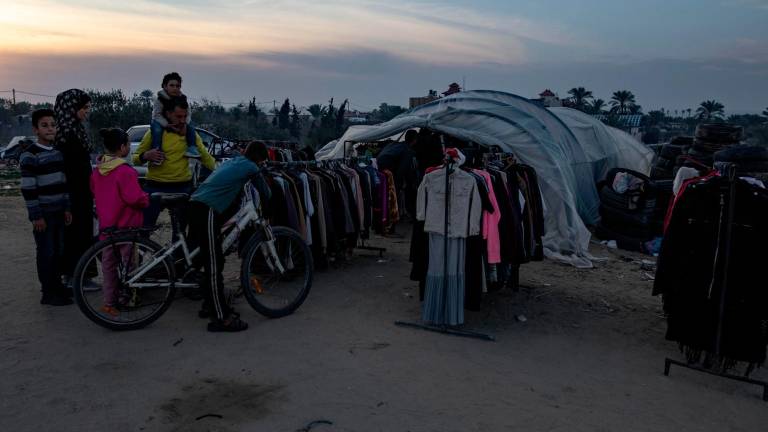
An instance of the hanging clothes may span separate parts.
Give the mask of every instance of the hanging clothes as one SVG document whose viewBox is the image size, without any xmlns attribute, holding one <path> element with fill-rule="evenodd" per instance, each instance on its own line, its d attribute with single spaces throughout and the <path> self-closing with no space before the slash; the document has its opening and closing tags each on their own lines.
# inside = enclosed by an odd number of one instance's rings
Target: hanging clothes
<svg viewBox="0 0 768 432">
<path fill-rule="evenodd" d="M 456 168 L 461 179 L 455 183 L 462 186 L 455 190 L 451 187 L 451 202 L 461 202 L 460 198 L 452 196 L 458 190 L 474 188 L 472 204 L 465 204 L 462 210 L 452 204 L 449 213 L 450 238 L 462 238 L 463 258 L 462 270 L 446 269 L 454 277 L 463 278 L 464 283 L 452 284 L 463 289 L 463 307 L 472 310 L 480 310 L 483 295 L 489 291 L 516 283 L 517 266 L 524 263 L 543 259 L 543 239 L 544 232 L 542 199 L 535 171 L 530 166 L 499 160 L 477 162 L 481 159 L 475 155 L 472 159 L 473 169 Z M 410 279 L 419 282 L 420 298 L 426 303 L 431 296 L 429 286 L 442 280 L 441 270 L 432 259 L 434 253 L 443 251 L 433 251 L 431 234 L 443 235 L 445 215 L 444 200 L 445 179 L 444 168 L 433 168 L 423 179 L 417 195 L 417 220 L 414 224 L 409 258 L 412 263 Z M 424 306 L 424 310 L 435 311 L 435 305 Z M 473 220 L 472 226 L 463 222 Z M 455 250 L 453 243 L 449 248 Z"/>
<path fill-rule="evenodd" d="M 444 167 L 426 174 L 418 189 L 416 215 L 417 220 L 425 220 L 424 231 L 429 233 L 429 258 L 425 281 L 425 291 L 422 315 L 424 321 L 436 324 L 459 325 L 464 322 L 465 270 L 466 238 L 480 233 L 481 213 L 481 202 L 476 180 L 471 174 L 453 167 Z"/>
<path fill-rule="evenodd" d="M 283 225 L 296 230 L 309 245 L 320 268 L 325 268 L 329 262 L 351 252 L 360 238 L 367 238 L 371 230 L 384 232 L 389 220 L 397 220 L 396 194 L 387 175 L 368 163 L 350 160 L 325 162 L 272 162 L 264 173 L 273 196 L 270 206 L 273 225 Z M 289 150 L 274 148 L 273 152 L 278 160 L 294 157 Z M 393 206 L 388 206 L 391 199 Z"/>
<path fill-rule="evenodd" d="M 662 296 L 668 326 L 666 339 L 678 342 L 691 363 L 700 361 L 703 354 L 719 354 L 720 365 L 726 370 L 738 361 L 748 362 L 751 368 L 765 363 L 768 340 L 768 291 L 759 284 L 764 279 L 765 257 L 764 250 L 768 237 L 768 191 L 745 180 L 735 178 L 732 195 L 730 180 L 720 176 L 711 176 L 689 182 L 677 197 L 661 247 L 653 293 Z M 722 321 L 722 332 L 718 339 L 718 325 Z M 729 226 L 731 230 L 731 242 L 727 242 Z"/>
<path fill-rule="evenodd" d="M 437 324 L 445 324 L 454 326 L 464 324 L 464 300 L 465 294 L 464 273 L 466 246 L 466 239 L 458 237 L 447 238 L 440 234 L 429 233 L 429 259 L 423 307 L 422 319 L 426 322 Z M 447 263 L 443 260 L 447 255 Z"/>
</svg>

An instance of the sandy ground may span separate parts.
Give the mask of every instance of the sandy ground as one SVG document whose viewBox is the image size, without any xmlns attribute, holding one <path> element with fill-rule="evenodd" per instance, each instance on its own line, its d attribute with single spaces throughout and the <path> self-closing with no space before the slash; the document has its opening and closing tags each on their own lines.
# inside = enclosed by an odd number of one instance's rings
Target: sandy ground
<svg viewBox="0 0 768 432">
<path fill-rule="evenodd" d="M 315 431 L 764 431 L 768 422 L 768 408 L 758 387 L 673 368 L 671 377 L 662 374 L 664 356 L 680 357 L 674 344 L 664 340 L 665 325 L 659 299 L 650 296 L 651 285 L 638 262 L 641 256 L 596 247 L 593 253 L 612 258 L 594 270 L 578 270 L 547 261 L 522 267 L 522 289 L 516 293 L 506 291 L 486 297 L 483 312 L 469 313 L 467 328 L 495 335 L 497 342 L 478 341 L 398 327 L 393 321 L 419 319 L 418 287 L 408 279 L 407 242 L 401 239 L 375 239 L 374 243 L 389 248 L 383 263 L 372 255 L 357 255 L 343 268 L 317 274 L 311 296 L 296 314 L 279 320 L 266 320 L 241 303 L 238 308 L 252 327 L 245 333 L 225 335 L 206 333 L 205 322 L 196 317 L 197 303 L 181 298 L 156 323 L 140 331 L 121 333 L 107 331 L 86 320 L 75 306 L 59 308 L 39 306 L 32 239 L 19 198 L 0 198 L 0 293 L 0 428 L 4 431 L 298 431 L 314 420 L 330 420 L 334 425 L 316 425 Z M 755 378 L 768 379 L 765 369 L 757 371 Z M 195 420 L 205 414 L 221 415 Z"/>
</svg>

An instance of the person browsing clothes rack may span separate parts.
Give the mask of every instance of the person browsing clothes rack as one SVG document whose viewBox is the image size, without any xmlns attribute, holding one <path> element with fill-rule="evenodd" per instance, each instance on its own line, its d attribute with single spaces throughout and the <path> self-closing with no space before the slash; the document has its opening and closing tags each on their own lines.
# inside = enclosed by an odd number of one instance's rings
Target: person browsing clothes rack
<svg viewBox="0 0 768 432">
<path fill-rule="evenodd" d="M 239 207 L 239 195 L 248 181 L 253 181 L 262 198 L 262 202 L 269 201 L 270 191 L 260 176 L 260 164 L 269 158 L 265 143 L 255 141 L 248 144 L 241 156 L 237 156 L 223 164 L 203 182 L 191 197 L 190 204 L 190 232 L 193 242 L 200 247 L 199 261 L 203 268 L 202 290 L 204 299 L 203 307 L 200 313 L 201 317 L 209 316 L 211 321 L 208 325 L 208 332 L 236 332 L 246 330 L 248 326 L 228 305 L 224 293 L 223 269 L 224 265 L 221 230 L 225 221 L 235 213 Z"/>
</svg>

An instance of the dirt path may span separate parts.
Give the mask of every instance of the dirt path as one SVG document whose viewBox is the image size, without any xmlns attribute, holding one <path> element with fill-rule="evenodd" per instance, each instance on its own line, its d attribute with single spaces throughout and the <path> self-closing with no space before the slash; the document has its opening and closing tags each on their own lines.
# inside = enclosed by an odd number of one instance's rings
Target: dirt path
<svg viewBox="0 0 768 432">
<path fill-rule="evenodd" d="M 155 324 L 138 332 L 115 333 L 99 328 L 82 317 L 76 307 L 56 308 L 39 306 L 32 242 L 20 198 L 0 198 L 0 257 L 2 268 L 0 311 L 0 429 L 10 431 L 297 431 L 314 420 L 327 419 L 334 425 L 318 425 L 311 431 L 763 431 L 768 423 L 768 404 L 761 401 L 759 388 L 674 368 L 671 377 L 662 376 L 664 356 L 678 356 L 675 345 L 664 340 L 665 324 L 658 299 L 650 296 L 651 285 L 637 261 L 641 256 L 598 248 L 593 253 L 612 258 L 595 270 L 578 270 L 549 262 L 523 266 L 521 291 L 505 292 L 486 297 L 483 312 L 468 313 L 468 328 L 494 334 L 498 342 L 484 342 L 395 327 L 394 320 L 415 320 L 419 317 L 418 287 L 408 279 L 407 242 L 395 239 L 377 239 L 373 242 L 389 248 L 383 263 L 373 256 L 357 256 L 344 268 L 318 274 L 309 299 L 295 315 L 279 320 L 265 320 L 242 304 L 238 308 L 252 327 L 246 333 L 230 335 L 209 334 L 196 316 L 197 304 L 181 299 Z M 768 379 L 764 369 L 755 376 Z"/>
</svg>

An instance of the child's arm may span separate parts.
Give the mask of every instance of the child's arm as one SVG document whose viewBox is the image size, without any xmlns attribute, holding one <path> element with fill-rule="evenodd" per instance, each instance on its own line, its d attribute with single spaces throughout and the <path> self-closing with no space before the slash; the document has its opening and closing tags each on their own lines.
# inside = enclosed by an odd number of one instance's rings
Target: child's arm
<svg viewBox="0 0 768 432">
<path fill-rule="evenodd" d="M 157 122 L 164 128 L 168 127 L 168 122 L 163 113 L 163 105 L 160 99 L 156 98 L 154 101 L 152 115 L 152 120 Z M 190 115 L 188 114 L 188 118 L 191 118 Z M 186 121 L 189 123 L 189 120 Z"/>
<path fill-rule="evenodd" d="M 117 183 L 119 186 L 119 191 L 121 198 L 129 207 L 136 208 L 145 208 L 149 206 L 149 195 L 142 190 L 138 181 L 138 173 L 132 168 L 125 166 L 129 169 L 121 169 L 119 181 Z"/>
<path fill-rule="evenodd" d="M 39 192 L 37 182 L 37 156 L 29 152 L 24 152 L 20 157 L 21 185 L 21 191 L 27 207 L 29 220 L 35 223 L 36 230 L 38 230 L 38 220 L 43 220 L 43 213 L 39 203 Z"/>
<path fill-rule="evenodd" d="M 149 129 L 145 134 L 136 150 L 133 153 L 131 158 L 132 160 L 132 164 L 137 166 L 146 164 L 146 160 L 142 160 L 141 157 L 142 154 L 147 151 L 151 148 L 152 140 L 152 135 Z"/>
</svg>

